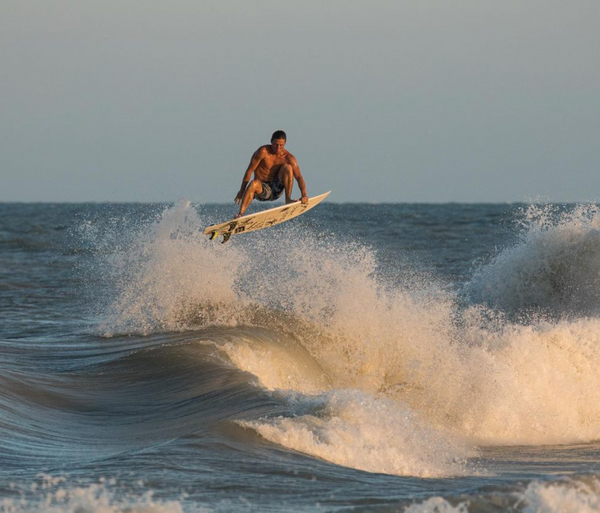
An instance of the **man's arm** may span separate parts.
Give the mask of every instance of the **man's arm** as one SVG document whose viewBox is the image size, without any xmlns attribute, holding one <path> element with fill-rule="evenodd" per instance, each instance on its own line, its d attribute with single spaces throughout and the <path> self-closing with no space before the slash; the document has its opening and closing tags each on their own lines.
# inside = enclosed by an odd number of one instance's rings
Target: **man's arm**
<svg viewBox="0 0 600 513">
<path fill-rule="evenodd" d="M 261 147 L 254 153 L 252 157 L 249 165 L 244 175 L 240 189 L 236 196 L 234 202 L 239 204 L 242 200 L 245 191 L 249 182 L 250 182 L 252 175 L 260 163 L 264 156 L 264 148 Z"/>
<path fill-rule="evenodd" d="M 297 182 L 301 192 L 301 203 L 308 203 L 308 198 L 306 190 L 306 185 L 298 164 L 296 159 L 293 155 L 291 158 L 291 163 L 293 171 L 293 175 Z"/>
</svg>

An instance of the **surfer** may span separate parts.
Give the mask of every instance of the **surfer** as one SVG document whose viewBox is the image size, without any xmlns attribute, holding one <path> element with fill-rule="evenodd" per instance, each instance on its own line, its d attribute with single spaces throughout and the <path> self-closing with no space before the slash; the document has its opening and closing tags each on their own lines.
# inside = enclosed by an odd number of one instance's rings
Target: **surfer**
<svg viewBox="0 0 600 513">
<path fill-rule="evenodd" d="M 296 159 L 285 147 L 287 137 L 284 131 L 278 130 L 272 134 L 271 144 L 262 146 L 253 154 L 249 165 L 244 175 L 240 190 L 235 198 L 235 203 L 240 205 L 239 213 L 235 217 L 242 217 L 254 198 L 260 201 L 273 201 L 279 198 L 285 190 L 285 204 L 297 201 L 291 199 L 294 177 L 297 182 L 301 192 L 301 203 L 307 203 L 308 199 L 306 191 L 306 186 Z M 254 180 L 250 179 L 254 172 Z"/>
</svg>

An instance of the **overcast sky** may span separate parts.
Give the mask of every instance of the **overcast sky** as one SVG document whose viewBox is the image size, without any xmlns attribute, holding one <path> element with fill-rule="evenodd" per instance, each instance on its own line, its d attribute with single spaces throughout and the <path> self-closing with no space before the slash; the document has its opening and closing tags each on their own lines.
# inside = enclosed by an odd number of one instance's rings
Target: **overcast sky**
<svg viewBox="0 0 600 513">
<path fill-rule="evenodd" d="M 173 201 L 184 197 L 196 202 L 232 202 L 253 151 L 280 128 L 288 132 L 288 148 L 297 158 L 312 196 L 332 189 L 331 201 L 404 202 L 496 202 L 547 199 L 558 201 L 600 201 L 600 0 L 243 0 L 38 0 L 0 0 L 0 201 Z"/>
</svg>

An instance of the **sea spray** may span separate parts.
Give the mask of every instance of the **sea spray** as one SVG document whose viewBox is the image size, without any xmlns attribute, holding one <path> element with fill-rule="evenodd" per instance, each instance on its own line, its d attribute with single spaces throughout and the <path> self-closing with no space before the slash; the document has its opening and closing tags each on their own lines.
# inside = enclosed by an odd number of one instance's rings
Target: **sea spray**
<svg viewBox="0 0 600 513">
<path fill-rule="evenodd" d="M 500 309 L 515 318 L 528 314 L 548 314 L 554 317 L 566 317 L 596 316 L 600 314 L 600 211 L 597 205 L 581 205 L 565 210 L 552 205 L 544 206 L 532 205 L 522 212 L 518 243 L 499 252 L 490 263 L 478 269 L 466 290 L 472 301 L 484 303 L 495 309 Z"/>
<path fill-rule="evenodd" d="M 146 334 L 157 331 L 186 329 L 190 316 L 198 315 L 201 306 L 206 305 L 204 318 L 220 324 L 235 324 L 235 314 L 232 309 L 221 315 L 220 305 L 230 305 L 238 300 L 233 288 L 242 260 L 234 247 L 224 248 L 218 244 L 211 244 L 202 234 L 202 224 L 195 209 L 186 201 L 181 201 L 172 207 L 165 209 L 155 222 L 122 234 L 123 238 L 101 268 L 107 270 L 107 280 L 115 290 L 115 298 L 106 313 L 101 329 L 104 335 L 119 333 L 139 333 Z"/>
</svg>

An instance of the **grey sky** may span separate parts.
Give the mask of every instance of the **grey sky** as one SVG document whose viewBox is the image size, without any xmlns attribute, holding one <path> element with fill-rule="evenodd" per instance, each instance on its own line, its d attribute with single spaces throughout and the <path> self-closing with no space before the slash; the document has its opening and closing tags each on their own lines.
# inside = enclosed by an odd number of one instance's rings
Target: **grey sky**
<svg viewBox="0 0 600 513">
<path fill-rule="evenodd" d="M 278 128 L 288 132 L 288 149 L 297 156 L 311 196 L 332 189 L 331 201 L 407 202 L 430 201 L 516 201 L 539 198 L 561 201 L 600 200 L 600 0 L 507 0 L 319 0 L 229 0 L 119 1 L 0 0 L 0 201 L 172 201 L 182 197 L 201 202 L 232 202 L 252 152 Z"/>
</svg>

